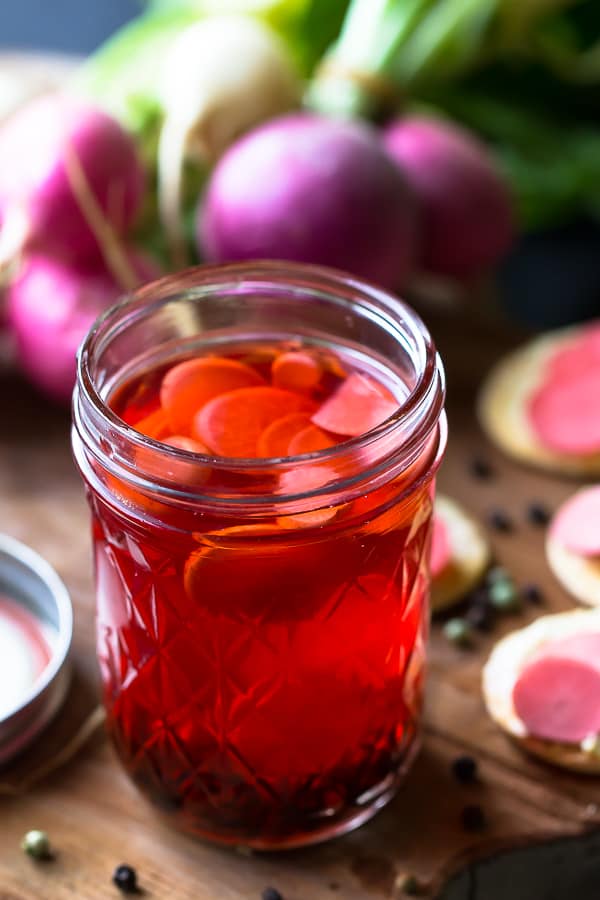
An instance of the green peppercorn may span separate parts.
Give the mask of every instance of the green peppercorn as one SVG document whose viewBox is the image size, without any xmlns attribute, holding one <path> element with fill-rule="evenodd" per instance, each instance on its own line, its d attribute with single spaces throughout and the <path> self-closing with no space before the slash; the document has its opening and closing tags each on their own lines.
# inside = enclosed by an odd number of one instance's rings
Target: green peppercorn
<svg viewBox="0 0 600 900">
<path fill-rule="evenodd" d="M 405 874 L 398 877 L 396 884 L 399 891 L 408 896 L 420 896 L 423 892 L 423 886 L 416 876 L 409 874 Z"/>
<path fill-rule="evenodd" d="M 521 607 L 521 601 L 516 587 L 511 580 L 499 580 L 490 585 L 489 592 L 490 602 L 495 609 L 502 612 L 510 612 L 519 610 Z"/>
<path fill-rule="evenodd" d="M 30 830 L 24 837 L 21 844 L 22 850 L 33 858 L 39 860 L 48 860 L 52 857 L 49 839 L 46 832 L 39 830 Z"/>
<path fill-rule="evenodd" d="M 491 585 L 497 582 L 509 581 L 511 580 L 511 576 L 508 570 L 502 566 L 495 566 L 489 570 L 486 577 L 487 582 Z"/>
<path fill-rule="evenodd" d="M 448 641 L 458 646 L 465 647 L 471 645 L 473 634 L 472 628 L 468 621 L 462 618 L 457 617 L 447 621 L 444 626 L 444 633 Z"/>
</svg>

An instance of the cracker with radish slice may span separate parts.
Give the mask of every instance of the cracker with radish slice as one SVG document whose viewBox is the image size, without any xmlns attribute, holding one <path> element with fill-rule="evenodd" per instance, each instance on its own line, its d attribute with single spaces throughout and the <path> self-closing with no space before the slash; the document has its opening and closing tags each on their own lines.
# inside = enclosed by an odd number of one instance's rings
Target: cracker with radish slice
<svg viewBox="0 0 600 900">
<path fill-rule="evenodd" d="M 546 542 L 546 554 L 551 569 L 564 588 L 581 602 L 593 606 L 600 606 L 600 485 L 579 490 L 560 507 L 549 526 Z"/>
<path fill-rule="evenodd" d="M 600 447 L 593 449 L 600 430 L 590 431 L 594 426 L 590 416 L 586 416 L 586 407 L 593 398 L 596 385 L 600 386 L 600 325 L 595 324 L 561 330 L 544 335 L 507 356 L 494 367 L 484 383 L 478 401 L 478 414 L 482 426 L 492 441 L 504 451 L 515 458 L 538 467 L 574 475 L 592 475 L 600 473 Z M 561 410 L 567 414 L 562 420 Z M 598 366 L 597 377 L 595 371 L 596 361 Z"/>
<path fill-rule="evenodd" d="M 438 495 L 435 500 L 434 513 L 434 524 L 432 540 L 432 584 L 431 607 L 434 613 L 441 611 L 459 601 L 474 588 L 481 579 L 490 562 L 490 547 L 483 531 L 477 522 L 460 507 L 457 503 L 442 495 Z"/>
<path fill-rule="evenodd" d="M 483 670 L 482 687 L 485 702 L 491 718 L 526 751 L 560 767 L 583 773 L 600 774 L 600 754 L 597 749 L 598 743 L 594 734 L 572 742 L 548 739 L 531 733 L 531 727 L 546 733 L 562 733 L 563 729 L 570 729 L 581 738 L 581 723 L 600 721 L 600 698 L 593 690 L 596 679 L 600 680 L 600 658 L 596 663 L 596 648 L 600 643 L 600 610 L 574 610 L 566 613 L 543 616 L 530 625 L 514 632 L 500 640 L 492 652 Z M 581 682 L 581 670 L 584 674 L 587 666 L 588 684 Z M 529 729 L 517 711 L 517 706 L 530 723 Z M 535 702 L 535 691 L 540 695 L 537 709 Z"/>
</svg>

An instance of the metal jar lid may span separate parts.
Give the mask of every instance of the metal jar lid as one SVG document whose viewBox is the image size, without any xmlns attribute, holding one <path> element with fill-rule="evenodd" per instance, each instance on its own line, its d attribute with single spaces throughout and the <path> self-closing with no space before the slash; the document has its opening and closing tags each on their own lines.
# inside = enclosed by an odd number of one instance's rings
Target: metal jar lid
<svg viewBox="0 0 600 900">
<path fill-rule="evenodd" d="M 44 637 L 48 660 L 35 679 L 7 709 L 0 708 L 0 765 L 5 763 L 26 747 L 50 721 L 60 707 L 66 695 L 70 679 L 70 672 L 67 660 L 72 638 L 73 620 L 71 601 L 66 587 L 53 568 L 37 553 L 13 538 L 0 534 L 0 596 L 4 596 L 30 620 L 34 623 Z"/>
</svg>

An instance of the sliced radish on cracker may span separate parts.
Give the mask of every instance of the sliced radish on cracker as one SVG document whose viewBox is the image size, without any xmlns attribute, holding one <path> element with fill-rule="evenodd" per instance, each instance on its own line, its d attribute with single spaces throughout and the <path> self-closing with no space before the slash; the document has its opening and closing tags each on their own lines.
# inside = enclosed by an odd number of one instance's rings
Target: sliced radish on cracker
<svg viewBox="0 0 600 900">
<path fill-rule="evenodd" d="M 431 555 L 432 589 L 431 606 L 434 613 L 442 610 L 459 601 L 474 588 L 484 575 L 490 560 L 490 548 L 483 531 L 477 522 L 456 503 L 443 495 L 438 495 L 435 499 Z"/>
<path fill-rule="evenodd" d="M 600 557 L 600 485 L 579 491 L 563 504 L 554 517 L 549 530 L 550 538 L 560 543 L 567 549 L 579 555 L 588 557 Z"/>
<path fill-rule="evenodd" d="M 513 701 L 516 713 L 523 722 L 528 732 L 534 736 L 557 742 L 580 743 L 585 739 L 600 733 L 600 632 L 589 636 L 594 649 L 594 657 L 585 651 L 580 637 L 570 653 L 561 650 L 560 641 L 556 645 L 552 644 L 540 656 L 529 663 L 521 673 L 513 689 Z"/>
<path fill-rule="evenodd" d="M 600 363 L 596 363 L 598 368 L 553 377 L 543 382 L 530 398 L 527 407 L 527 412 L 531 424 L 537 437 L 546 448 L 552 451 L 578 456 L 585 456 L 600 450 L 600 418 L 598 414 L 600 398 Z"/>
<path fill-rule="evenodd" d="M 531 342 L 502 360 L 490 373 L 480 393 L 478 411 L 482 426 L 492 440 L 507 453 L 526 462 L 568 474 L 589 475 L 600 473 L 600 420 L 597 413 L 600 390 L 600 324 L 595 323 L 546 334 Z"/>
<path fill-rule="evenodd" d="M 564 588 L 580 601 L 589 605 L 600 606 L 600 485 L 579 490 L 559 508 L 550 525 L 546 543 L 546 554 L 551 569 Z"/>
<path fill-rule="evenodd" d="M 489 715 L 526 750 L 556 765 L 582 772 L 600 773 L 600 757 L 595 750 L 600 729 L 600 611 L 575 611 L 542 617 L 530 625 L 507 636 L 497 644 L 483 670 L 483 692 Z"/>
</svg>

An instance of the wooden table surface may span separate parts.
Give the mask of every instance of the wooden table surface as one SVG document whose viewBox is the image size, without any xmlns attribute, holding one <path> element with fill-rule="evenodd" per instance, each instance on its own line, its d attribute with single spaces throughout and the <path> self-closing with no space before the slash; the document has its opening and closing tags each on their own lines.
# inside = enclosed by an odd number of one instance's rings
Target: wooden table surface
<svg viewBox="0 0 600 900">
<path fill-rule="evenodd" d="M 137 868 L 145 897 L 184 900 L 258 900 L 266 884 L 276 886 L 286 900 L 352 900 L 398 896 L 397 877 L 407 870 L 429 879 L 461 851 L 485 848 L 486 843 L 526 835 L 571 833 L 600 820 L 600 783 L 588 777 L 567 775 L 526 757 L 497 730 L 483 709 L 479 685 L 481 664 L 501 632 L 523 625 L 540 611 L 532 608 L 505 620 L 492 636 L 479 638 L 474 651 L 460 651 L 446 642 L 438 627 L 433 627 L 424 748 L 397 798 L 370 823 L 354 833 L 319 847 L 276 855 L 246 855 L 202 844 L 170 831 L 155 816 L 123 774 L 102 732 L 97 733 L 72 761 L 19 798 L 0 798 L 0 900 L 98 900 L 119 895 L 110 882 L 114 866 L 125 861 Z M 97 701 L 91 573 L 87 516 L 82 489 L 70 458 L 68 413 L 50 407 L 6 368 L 0 375 L 0 529 L 32 545 L 54 564 L 70 588 L 75 608 L 74 683 L 63 711 L 24 759 L 0 773 L 0 782 L 15 784 L 21 774 L 51 756 L 73 734 Z M 450 443 L 440 479 L 441 488 L 479 516 L 498 505 L 512 515 L 517 527 L 512 535 L 491 534 L 496 559 L 511 570 L 518 583 L 537 582 L 544 590 L 548 610 L 565 610 L 574 604 L 552 578 L 543 556 L 543 532 L 525 521 L 527 502 L 541 499 L 552 508 L 573 490 L 573 482 L 529 471 L 504 458 L 487 444 L 474 419 L 473 399 L 481 377 L 493 360 L 518 339 L 492 313 L 460 315 L 437 309 L 424 311 L 448 367 Z M 59 853 L 54 863 L 35 864 L 18 849 L 22 834 L 32 828 L 46 829 Z M 462 751 L 474 754 L 481 765 L 481 784 L 468 787 L 457 785 L 449 771 L 453 758 Z M 460 830 L 460 811 L 468 803 L 482 804 L 490 824 L 486 833 L 474 836 Z M 467 465 L 475 453 L 483 454 L 494 466 L 495 478 L 484 482 L 473 480 Z"/>
</svg>

